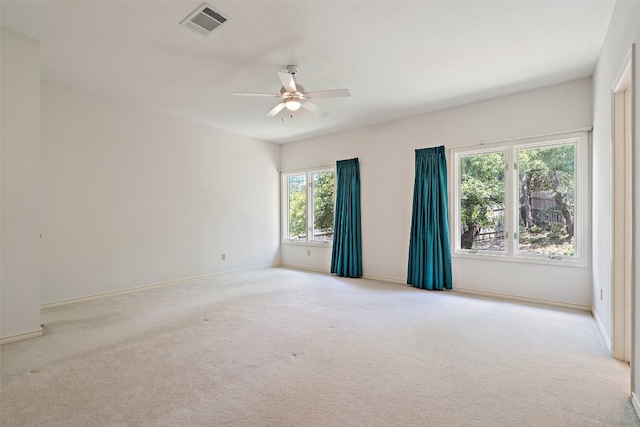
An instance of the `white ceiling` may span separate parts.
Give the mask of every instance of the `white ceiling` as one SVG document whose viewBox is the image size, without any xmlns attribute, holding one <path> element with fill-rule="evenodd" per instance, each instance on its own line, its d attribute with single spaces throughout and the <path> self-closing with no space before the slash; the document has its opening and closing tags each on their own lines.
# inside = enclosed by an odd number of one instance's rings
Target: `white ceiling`
<svg viewBox="0 0 640 427">
<path fill-rule="evenodd" d="M 1 1 L 2 26 L 41 41 L 42 79 L 156 110 L 251 137 L 281 143 L 385 121 L 470 102 L 585 77 L 591 76 L 615 5 L 615 0 L 515 1 L 209 1 L 210 5 L 231 19 L 206 39 L 177 24 L 203 3 L 199 1 Z M 332 114 L 321 118 L 304 109 L 284 122 L 281 115 L 268 119 L 263 115 L 279 101 L 274 98 L 232 96 L 235 91 L 277 93 L 281 86 L 275 71 L 286 71 L 287 64 L 297 64 L 301 68 L 296 80 L 309 90 L 350 88 L 351 98 L 318 99 L 314 102 Z"/>
</svg>

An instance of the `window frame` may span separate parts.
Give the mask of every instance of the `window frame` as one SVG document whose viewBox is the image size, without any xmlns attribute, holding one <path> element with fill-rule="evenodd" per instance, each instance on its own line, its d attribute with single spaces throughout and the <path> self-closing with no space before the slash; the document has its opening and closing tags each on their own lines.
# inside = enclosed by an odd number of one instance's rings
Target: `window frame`
<svg viewBox="0 0 640 427">
<path fill-rule="evenodd" d="M 315 222 L 314 209 L 315 204 L 314 195 L 313 178 L 314 174 L 326 172 L 331 172 L 334 178 L 333 183 L 333 208 L 335 214 L 336 188 L 336 170 L 335 166 L 323 166 L 319 167 L 283 171 L 281 173 L 281 238 L 281 243 L 297 245 L 319 245 L 321 246 L 332 245 L 334 239 L 328 240 L 317 240 L 313 238 L 313 230 Z M 306 183 L 306 231 L 304 239 L 294 239 L 288 238 L 289 222 L 289 176 L 305 175 Z"/>
<path fill-rule="evenodd" d="M 552 265 L 563 265 L 586 268 L 589 264 L 590 252 L 588 243 L 590 239 L 590 184 L 589 179 L 590 165 L 589 161 L 590 135 L 588 131 L 571 132 L 545 135 L 537 137 L 521 138 L 472 146 L 457 147 L 450 150 L 450 180 L 451 184 L 450 211 L 450 219 L 452 256 L 460 258 L 487 259 L 499 261 L 532 263 Z M 574 214 L 574 236 L 575 256 L 552 256 L 545 254 L 519 253 L 519 173 L 517 158 L 519 150 L 557 146 L 574 144 L 574 185 L 575 189 Z M 460 160 L 464 157 L 505 151 L 505 232 L 505 250 L 500 252 L 494 251 L 467 249 L 461 249 L 461 225 L 460 221 L 461 209 L 461 187 Z"/>
</svg>

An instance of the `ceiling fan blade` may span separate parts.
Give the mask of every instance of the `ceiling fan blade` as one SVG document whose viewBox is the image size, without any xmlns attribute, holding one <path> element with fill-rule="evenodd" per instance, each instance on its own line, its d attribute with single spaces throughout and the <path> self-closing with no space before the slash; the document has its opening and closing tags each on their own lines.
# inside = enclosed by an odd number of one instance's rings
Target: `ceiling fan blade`
<svg viewBox="0 0 640 427">
<path fill-rule="evenodd" d="M 285 108 L 285 104 L 284 103 L 280 103 L 278 104 L 265 114 L 265 116 L 269 117 L 273 117 Z"/>
<path fill-rule="evenodd" d="M 308 101 L 302 101 L 301 104 L 302 107 L 316 114 L 321 117 L 326 117 L 329 113 L 323 109 L 312 103 Z"/>
<path fill-rule="evenodd" d="M 295 81 L 292 74 L 287 73 L 283 72 L 277 72 L 278 75 L 281 81 L 283 86 L 287 92 L 292 93 L 298 92 L 297 91 L 297 89 Z"/>
<path fill-rule="evenodd" d="M 306 92 L 305 97 L 309 99 L 327 98 L 334 97 L 348 97 L 351 95 L 349 89 L 337 89 L 333 90 L 323 90 Z"/>
<path fill-rule="evenodd" d="M 246 96 L 256 96 L 275 97 L 279 97 L 282 95 L 278 94 L 273 94 L 259 93 L 239 92 L 234 92 L 233 95 Z"/>
</svg>

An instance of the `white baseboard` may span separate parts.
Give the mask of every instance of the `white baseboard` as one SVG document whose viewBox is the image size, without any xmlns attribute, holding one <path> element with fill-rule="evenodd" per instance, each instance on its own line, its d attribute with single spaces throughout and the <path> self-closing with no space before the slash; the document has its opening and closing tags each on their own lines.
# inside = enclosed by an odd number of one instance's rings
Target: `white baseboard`
<svg viewBox="0 0 640 427">
<path fill-rule="evenodd" d="M 302 271 L 306 271 L 324 274 L 331 275 L 330 271 L 323 269 L 314 268 L 306 266 L 297 265 L 291 264 L 284 264 L 280 267 L 293 269 Z M 380 281 L 386 282 L 395 283 L 406 285 L 406 281 L 385 277 L 367 275 L 363 275 L 362 278 L 364 279 Z"/>
<path fill-rule="evenodd" d="M 631 401 L 637 416 L 640 418 L 640 403 L 637 396 L 633 391 L 631 394 Z"/>
<path fill-rule="evenodd" d="M 308 271 L 312 272 L 325 274 L 330 275 L 330 271 L 322 269 L 314 268 L 311 267 L 292 264 L 283 264 L 278 267 L 293 269 L 295 270 Z"/>
<path fill-rule="evenodd" d="M 8 337 L 0 338 L 0 345 L 2 345 L 20 341 L 42 336 L 43 332 L 41 327 L 39 329 L 29 332 L 13 335 Z"/>
<path fill-rule="evenodd" d="M 559 302 L 555 301 L 511 295 L 491 292 L 480 291 L 456 287 L 451 290 L 454 292 L 488 297 L 495 299 L 501 299 L 536 304 L 547 305 L 578 310 L 591 312 L 592 308 L 588 306 L 577 304 Z"/>
<path fill-rule="evenodd" d="M 278 267 L 280 265 L 274 264 L 270 265 L 267 265 L 227 271 L 206 275 L 187 278 L 147 285 L 92 295 L 64 300 L 41 304 L 41 308 L 46 308 L 93 300 L 108 297 L 126 294 L 128 293 L 151 289 L 160 287 L 169 286 L 191 282 L 225 275 L 235 273 Z"/>
<path fill-rule="evenodd" d="M 451 291 L 455 292 L 486 297 L 495 299 L 499 299 L 553 306 L 591 312 L 593 307 L 578 304 L 574 304 L 533 298 L 523 297 L 497 293 L 473 290 L 456 287 Z M 399 284 L 408 286 L 405 280 L 378 276 L 364 275 L 361 278 Z M 326 274 L 331 274 L 329 271 L 320 269 L 313 268 L 306 266 L 287 264 L 283 264 L 281 267 Z"/>
<path fill-rule="evenodd" d="M 281 267 L 293 269 L 303 271 L 307 271 L 326 274 L 331 275 L 330 271 L 325 269 L 314 268 L 312 267 L 300 265 L 290 264 L 282 264 Z M 392 282 L 397 283 L 406 284 L 404 281 L 396 279 L 384 277 L 365 275 L 363 275 L 362 278 L 371 280 L 375 280 L 387 282 Z"/>
<path fill-rule="evenodd" d="M 592 309 L 591 312 L 593 316 L 599 331 L 603 339 L 608 350 L 609 354 L 613 356 L 611 340 L 607 334 L 605 329 L 603 325 L 596 312 Z"/>
<path fill-rule="evenodd" d="M 363 278 L 374 280 L 387 282 L 401 284 L 407 286 L 406 279 L 404 280 L 398 279 L 379 276 L 364 275 Z"/>
</svg>

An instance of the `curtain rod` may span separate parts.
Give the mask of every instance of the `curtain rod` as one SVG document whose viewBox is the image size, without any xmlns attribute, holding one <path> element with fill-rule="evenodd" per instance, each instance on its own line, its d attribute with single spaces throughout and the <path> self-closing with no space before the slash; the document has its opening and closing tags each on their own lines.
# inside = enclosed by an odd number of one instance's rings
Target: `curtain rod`
<svg viewBox="0 0 640 427">
<path fill-rule="evenodd" d="M 461 147 L 468 147 L 478 145 L 485 145 L 489 144 L 513 141 L 526 139 L 546 137 L 579 132 L 590 132 L 594 129 L 591 127 L 584 128 L 580 128 L 571 130 L 559 131 L 547 133 L 526 136 L 509 138 L 497 140 L 485 141 L 480 141 L 479 143 L 460 146 Z M 319 165 L 287 169 L 278 169 L 279 173 L 285 172 L 298 171 L 317 169 L 325 169 L 334 167 L 335 163 L 331 164 Z M 458 147 L 450 147 L 454 149 Z"/>
<path fill-rule="evenodd" d="M 280 173 L 284 172 L 299 171 L 309 170 L 316 169 L 326 169 L 331 168 L 335 166 L 335 162 L 334 164 L 324 165 L 307 166 L 289 169 L 279 169 L 278 172 Z"/>
<path fill-rule="evenodd" d="M 572 130 L 561 131 L 539 134 L 527 136 L 518 137 L 502 139 L 498 140 L 486 141 L 481 141 L 476 144 L 471 144 L 468 146 L 479 145 L 483 145 L 513 141 L 526 139 L 546 137 L 566 134 L 580 132 L 591 132 L 593 128 L 589 127 L 587 128 L 580 128 Z"/>
</svg>

